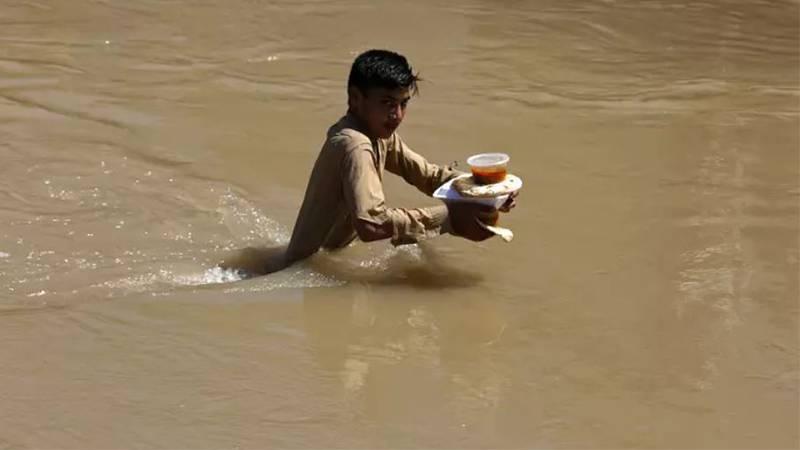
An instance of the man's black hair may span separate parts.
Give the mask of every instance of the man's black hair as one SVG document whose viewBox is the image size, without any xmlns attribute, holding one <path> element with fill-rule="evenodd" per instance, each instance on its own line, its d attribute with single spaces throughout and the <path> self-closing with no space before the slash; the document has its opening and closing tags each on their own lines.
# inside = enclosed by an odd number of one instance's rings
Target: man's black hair
<svg viewBox="0 0 800 450">
<path fill-rule="evenodd" d="M 389 89 L 408 88 L 413 95 L 417 93 L 417 83 L 420 79 L 418 74 L 414 74 L 410 65 L 405 57 L 395 52 L 390 51 L 373 49 L 360 54 L 353 62 L 348 80 L 348 87 L 356 87 L 364 93 L 370 88 L 376 87 Z"/>
</svg>

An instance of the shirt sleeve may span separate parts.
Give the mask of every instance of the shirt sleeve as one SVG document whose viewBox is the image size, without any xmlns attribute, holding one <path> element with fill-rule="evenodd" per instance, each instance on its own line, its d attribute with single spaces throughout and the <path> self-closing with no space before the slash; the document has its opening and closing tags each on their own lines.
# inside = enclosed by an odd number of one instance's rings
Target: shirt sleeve
<svg viewBox="0 0 800 450">
<path fill-rule="evenodd" d="M 347 151 L 343 161 L 343 190 L 345 201 L 355 220 L 360 219 L 382 227 L 390 222 L 392 231 L 391 241 L 393 245 L 411 244 L 441 234 L 447 221 L 447 210 L 445 205 L 425 208 L 390 208 L 386 206 L 381 180 L 376 168 L 371 147 L 361 146 Z"/>
<path fill-rule="evenodd" d="M 441 184 L 463 173 L 448 167 L 431 164 L 423 157 L 415 152 L 404 143 L 399 135 L 395 134 L 387 149 L 387 156 L 385 168 L 390 172 L 398 175 L 422 192 L 430 197 Z"/>
</svg>

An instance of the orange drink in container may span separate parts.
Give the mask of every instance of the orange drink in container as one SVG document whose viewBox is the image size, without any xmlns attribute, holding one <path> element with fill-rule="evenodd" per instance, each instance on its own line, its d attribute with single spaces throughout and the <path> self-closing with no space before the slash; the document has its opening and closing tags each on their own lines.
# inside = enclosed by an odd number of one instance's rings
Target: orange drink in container
<svg viewBox="0 0 800 450">
<path fill-rule="evenodd" d="M 510 158 L 507 154 L 501 153 L 484 153 L 471 156 L 467 159 L 467 163 L 470 167 L 474 179 L 477 184 L 483 185 L 499 183 L 506 179 L 507 171 L 507 166 Z"/>
</svg>

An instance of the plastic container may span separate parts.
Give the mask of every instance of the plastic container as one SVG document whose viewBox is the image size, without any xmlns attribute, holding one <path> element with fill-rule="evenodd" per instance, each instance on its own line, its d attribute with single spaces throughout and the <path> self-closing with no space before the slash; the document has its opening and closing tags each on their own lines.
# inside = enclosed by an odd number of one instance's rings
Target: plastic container
<svg viewBox="0 0 800 450">
<path fill-rule="evenodd" d="M 467 163 L 470 167 L 473 177 L 478 184 L 492 184 L 500 182 L 505 179 L 507 172 L 507 166 L 510 159 L 509 155 L 502 153 L 484 153 L 471 156 L 467 159 Z"/>
</svg>

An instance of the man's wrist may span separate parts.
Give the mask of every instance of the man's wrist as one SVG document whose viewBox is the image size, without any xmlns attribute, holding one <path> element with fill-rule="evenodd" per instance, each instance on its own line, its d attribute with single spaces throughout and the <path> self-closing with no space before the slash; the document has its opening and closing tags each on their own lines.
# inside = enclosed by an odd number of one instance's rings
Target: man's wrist
<svg viewBox="0 0 800 450">
<path fill-rule="evenodd" d="M 438 227 L 440 234 L 450 233 L 451 231 L 448 209 L 445 205 L 440 205 L 430 208 L 431 220 L 431 224 L 432 228 L 437 229 Z"/>
</svg>

